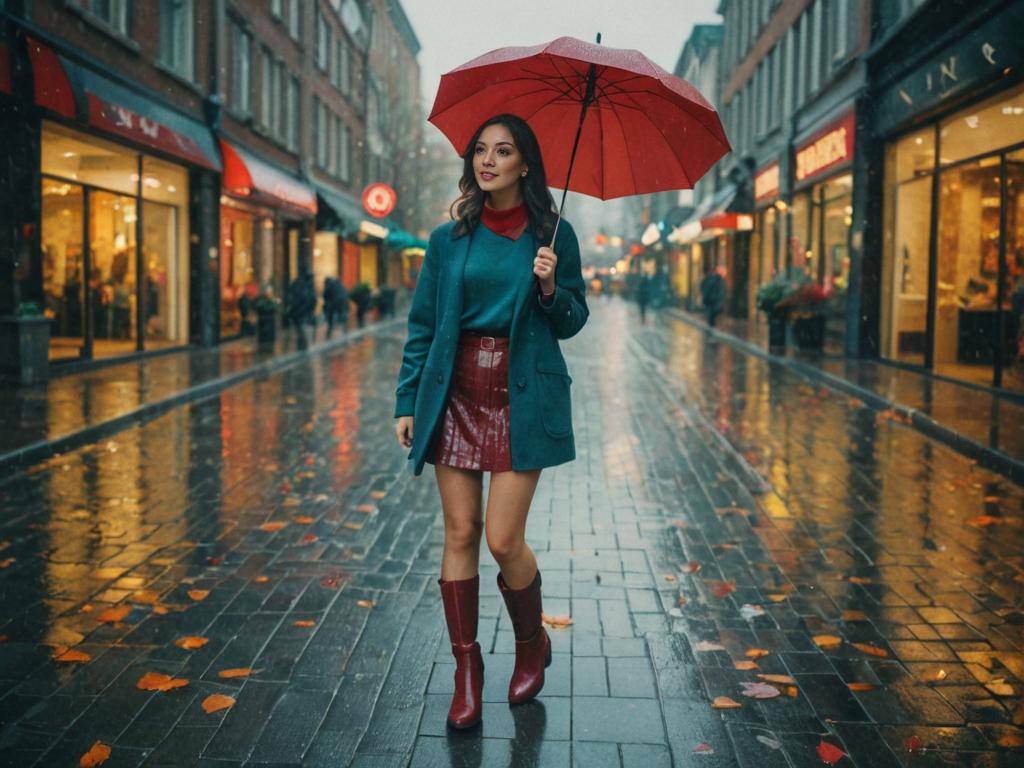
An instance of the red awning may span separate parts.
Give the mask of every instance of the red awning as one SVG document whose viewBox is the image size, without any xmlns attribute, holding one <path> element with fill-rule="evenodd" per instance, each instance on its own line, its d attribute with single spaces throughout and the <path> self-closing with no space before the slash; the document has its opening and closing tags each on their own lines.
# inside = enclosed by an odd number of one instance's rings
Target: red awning
<svg viewBox="0 0 1024 768">
<path fill-rule="evenodd" d="M 317 213 L 317 203 L 315 191 L 299 179 L 273 166 L 238 146 L 220 137 L 219 141 L 223 159 L 223 186 L 225 191 L 234 196 L 256 200 L 280 207 L 292 208 L 304 215 Z"/>
<path fill-rule="evenodd" d="M 717 228 L 744 231 L 748 231 L 753 229 L 753 217 L 751 214 L 728 212 L 719 212 L 700 219 L 701 226 L 704 230 Z"/>
<path fill-rule="evenodd" d="M 28 53 L 32 68 L 33 78 L 34 102 L 38 105 L 70 119 L 74 119 L 76 115 L 76 99 L 60 56 L 55 51 L 32 38 L 28 36 L 27 41 Z"/>
<path fill-rule="evenodd" d="M 155 149 L 193 164 L 217 171 L 222 169 L 210 129 L 201 122 L 155 101 L 59 54 L 30 36 L 27 40 L 32 65 L 35 103 L 67 118 L 75 119 L 106 132 Z"/>
<path fill-rule="evenodd" d="M 14 93 L 13 92 L 10 58 L 8 46 L 5 42 L 0 41 L 0 92 L 10 94 Z"/>
</svg>

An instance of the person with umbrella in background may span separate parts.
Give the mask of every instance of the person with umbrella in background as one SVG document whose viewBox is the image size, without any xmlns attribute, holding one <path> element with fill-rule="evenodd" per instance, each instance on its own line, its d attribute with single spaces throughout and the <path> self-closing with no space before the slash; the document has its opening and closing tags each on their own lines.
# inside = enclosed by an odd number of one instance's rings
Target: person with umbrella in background
<svg viewBox="0 0 1024 768">
<path fill-rule="evenodd" d="M 419 476 L 425 462 L 433 463 L 445 519 L 445 541 L 439 584 L 456 670 L 448 726 L 463 729 L 479 724 L 482 712 L 483 662 L 478 641 L 479 549 L 482 532 L 500 568 L 496 579 L 514 629 L 516 658 L 507 696 L 512 705 L 530 700 L 541 690 L 553 650 L 542 620 L 541 577 L 533 551 L 525 542 L 526 519 L 541 469 L 576 459 L 569 390 L 572 382 L 558 342 L 579 334 L 589 316 L 576 233 L 561 217 L 568 189 L 604 198 L 689 187 L 729 149 L 716 112 L 692 86 L 666 72 L 635 51 L 611 49 L 566 37 L 538 46 L 496 49 L 443 75 L 429 120 L 446 134 L 464 161 L 459 196 L 451 208 L 452 219 L 432 232 L 409 312 L 408 333 L 396 390 L 396 436 Z M 547 184 L 547 173 L 565 181 L 557 210 Z M 492 472 L 483 520 L 482 471 Z"/>
</svg>

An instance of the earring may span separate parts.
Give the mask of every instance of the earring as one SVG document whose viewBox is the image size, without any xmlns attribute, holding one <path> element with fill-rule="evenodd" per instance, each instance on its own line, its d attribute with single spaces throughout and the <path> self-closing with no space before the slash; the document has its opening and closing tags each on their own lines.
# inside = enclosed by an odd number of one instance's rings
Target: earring
<svg viewBox="0 0 1024 768">
<path fill-rule="evenodd" d="M 521 175 L 522 177 L 526 177 L 528 172 L 524 170 Z"/>
</svg>

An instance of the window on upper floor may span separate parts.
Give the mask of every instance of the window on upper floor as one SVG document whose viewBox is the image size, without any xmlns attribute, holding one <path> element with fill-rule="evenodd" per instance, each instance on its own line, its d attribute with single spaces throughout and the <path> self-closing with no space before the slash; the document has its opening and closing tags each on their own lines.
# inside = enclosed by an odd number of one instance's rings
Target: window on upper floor
<svg viewBox="0 0 1024 768">
<path fill-rule="evenodd" d="M 229 23 L 231 42 L 230 81 L 230 104 L 237 111 L 247 115 L 251 109 L 251 61 L 252 37 L 236 20 L 231 20 Z"/>
<path fill-rule="evenodd" d="M 299 79 L 293 76 L 288 79 L 287 104 L 287 129 L 286 144 L 288 149 L 296 153 L 299 149 L 299 127 L 301 115 L 301 108 L 300 99 L 301 95 Z"/>
<path fill-rule="evenodd" d="M 160 27 L 160 47 L 159 58 L 162 64 L 190 82 L 194 80 L 195 72 L 195 33 L 194 0 L 161 0 L 159 21 Z"/>
<path fill-rule="evenodd" d="M 315 107 L 316 145 L 316 162 L 319 167 L 326 168 L 327 164 L 328 142 L 328 137 L 327 114 L 325 106 L 321 100 L 317 97 Z"/>
<path fill-rule="evenodd" d="M 887 0 L 877 4 L 878 18 L 878 23 L 883 32 L 896 26 L 923 6 L 929 0 Z"/>
<path fill-rule="evenodd" d="M 302 10 L 303 0 L 288 0 L 288 30 L 291 37 L 299 42 L 301 36 Z"/>
<path fill-rule="evenodd" d="M 351 51 L 346 40 L 339 36 L 338 53 L 336 62 L 336 66 L 338 73 L 338 86 L 340 90 L 346 97 L 350 97 L 352 92 L 351 61 Z"/>
<path fill-rule="evenodd" d="M 283 16 L 283 0 L 271 0 L 271 10 L 272 16 L 276 19 L 281 19 Z"/>
<path fill-rule="evenodd" d="M 287 91 L 289 77 L 283 60 L 277 59 L 274 64 L 272 91 L 272 102 L 274 113 L 272 132 L 279 141 L 286 143 L 288 127 L 287 112 L 284 101 Z"/>
<path fill-rule="evenodd" d="M 326 19 L 322 11 L 318 8 L 316 14 L 316 64 L 319 69 L 327 71 L 329 64 L 330 30 Z"/>
<path fill-rule="evenodd" d="M 341 180 L 347 183 L 351 181 L 351 131 L 348 125 L 342 122 L 340 131 L 338 151 L 339 155 L 338 162 L 338 174 Z"/>
<path fill-rule="evenodd" d="M 340 123 L 339 118 L 333 114 L 328 115 L 329 129 L 329 141 L 327 165 L 327 169 L 331 175 L 337 175 L 338 169 L 338 154 Z"/>
<path fill-rule="evenodd" d="M 272 53 L 269 48 L 263 47 L 261 53 L 260 114 L 260 125 L 268 131 L 272 130 L 273 120 L 273 107 L 272 100 L 274 72 L 274 62 Z"/>
<path fill-rule="evenodd" d="M 72 4 L 101 21 L 115 31 L 123 35 L 129 35 L 129 25 L 128 0 L 70 0 Z"/>
</svg>

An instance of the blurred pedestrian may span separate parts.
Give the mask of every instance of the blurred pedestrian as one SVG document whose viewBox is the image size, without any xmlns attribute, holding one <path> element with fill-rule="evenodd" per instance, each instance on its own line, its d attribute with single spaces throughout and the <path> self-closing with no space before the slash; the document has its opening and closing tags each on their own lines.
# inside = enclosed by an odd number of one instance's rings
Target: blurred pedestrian
<svg viewBox="0 0 1024 768">
<path fill-rule="evenodd" d="M 327 323 L 327 339 L 331 336 L 336 321 L 340 324 L 343 332 L 347 329 L 349 310 L 349 304 L 348 291 L 338 278 L 327 277 L 324 284 L 323 297 L 323 313 Z"/>
<path fill-rule="evenodd" d="M 414 462 L 414 474 L 419 475 L 425 462 L 433 463 L 444 515 L 445 537 L 439 584 L 455 666 L 455 689 L 446 723 L 452 728 L 469 728 L 481 722 L 484 662 L 477 636 L 479 596 L 479 554 L 482 532 L 499 567 L 497 582 L 514 630 L 516 658 L 507 696 L 512 705 L 533 699 L 544 685 L 544 669 L 552 662 L 551 642 L 542 623 L 541 576 L 533 550 L 525 542 L 527 516 L 542 469 L 575 459 L 568 369 L 557 341 L 577 334 L 589 318 L 577 236 L 565 218 L 560 221 L 553 250 L 550 246 L 557 215 L 536 136 L 524 120 L 509 113 L 486 120 L 465 147 L 459 199 L 452 206 L 452 219 L 432 232 L 409 313 L 407 338 L 396 393 L 396 438 Z M 491 472 L 484 522 L 483 474 Z M 510 339 L 513 322 L 532 330 Z"/>
<path fill-rule="evenodd" d="M 296 335 L 297 346 L 300 350 L 308 348 L 308 340 L 305 329 L 306 324 L 313 325 L 317 300 L 312 272 L 305 268 L 289 286 L 287 296 L 287 313 Z"/>
<path fill-rule="evenodd" d="M 717 316 L 723 311 L 727 288 L 725 278 L 727 274 L 726 266 L 719 265 L 703 279 L 700 285 L 701 300 L 709 327 L 715 327 Z"/>
<path fill-rule="evenodd" d="M 646 311 L 651 299 L 652 290 L 651 279 L 646 273 L 641 273 L 637 286 L 637 302 L 639 306 L 642 324 L 646 324 Z"/>
</svg>

